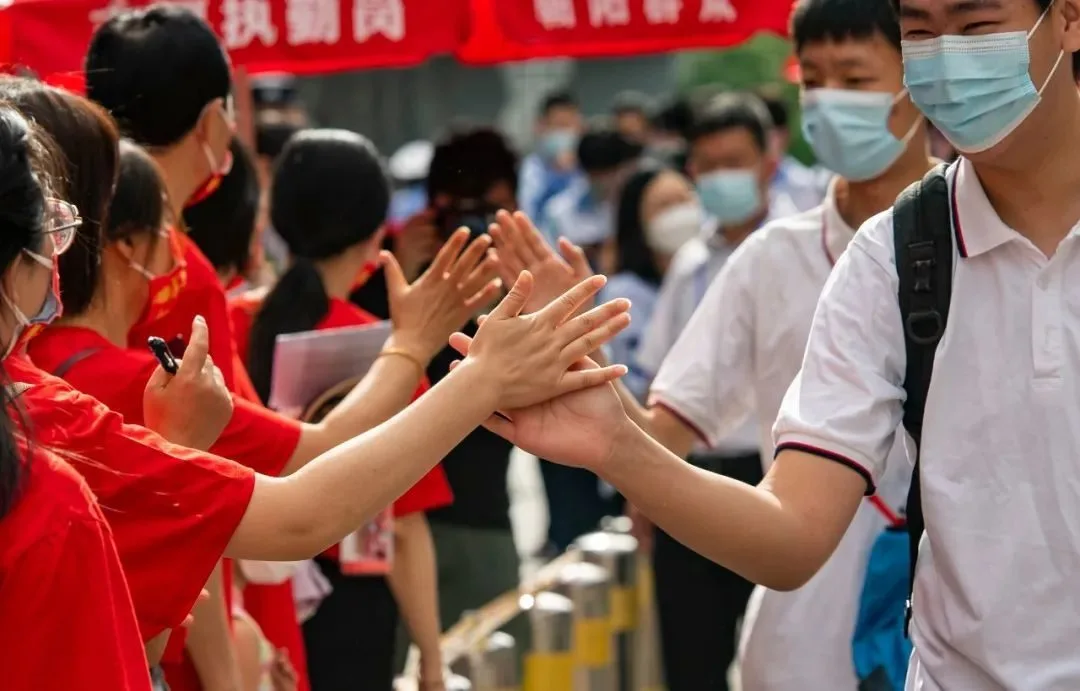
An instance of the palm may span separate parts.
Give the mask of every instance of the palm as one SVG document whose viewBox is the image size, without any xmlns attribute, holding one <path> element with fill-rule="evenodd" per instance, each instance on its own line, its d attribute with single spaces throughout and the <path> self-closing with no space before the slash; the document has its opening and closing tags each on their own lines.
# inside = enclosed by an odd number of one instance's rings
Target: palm
<svg viewBox="0 0 1080 691">
<path fill-rule="evenodd" d="M 565 395 L 525 409 L 513 410 L 508 416 L 513 420 L 513 443 L 520 448 L 539 457 L 568 465 L 583 467 L 596 467 L 609 457 L 614 444 L 615 432 L 626 420 L 622 405 L 613 386 L 608 384 Z"/>
</svg>

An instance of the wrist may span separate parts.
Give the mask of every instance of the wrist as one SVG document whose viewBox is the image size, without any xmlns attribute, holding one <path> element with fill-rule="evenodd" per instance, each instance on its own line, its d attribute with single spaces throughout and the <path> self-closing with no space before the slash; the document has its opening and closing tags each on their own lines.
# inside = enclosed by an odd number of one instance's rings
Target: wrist
<svg viewBox="0 0 1080 691">
<path fill-rule="evenodd" d="M 425 339 L 408 331 L 394 329 L 382 350 L 392 350 L 409 354 L 426 370 L 426 368 L 438 350 L 433 348 L 429 339 Z"/>
<path fill-rule="evenodd" d="M 460 383 L 462 390 L 468 392 L 468 402 L 475 405 L 484 412 L 485 418 L 497 411 L 501 397 L 501 383 L 496 375 L 490 373 L 484 363 L 473 357 L 463 358 L 451 374 Z"/>
<path fill-rule="evenodd" d="M 601 479 L 614 487 L 619 489 L 627 474 L 632 472 L 636 463 L 635 459 L 640 459 L 650 445 L 655 443 L 648 434 L 628 417 L 624 416 L 613 436 L 613 442 L 606 458 L 600 459 L 598 464 L 594 471 Z"/>
</svg>

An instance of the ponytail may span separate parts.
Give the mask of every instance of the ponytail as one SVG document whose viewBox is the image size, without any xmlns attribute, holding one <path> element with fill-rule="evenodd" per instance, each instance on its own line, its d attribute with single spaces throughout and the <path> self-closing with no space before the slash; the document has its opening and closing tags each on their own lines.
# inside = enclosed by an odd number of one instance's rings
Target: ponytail
<svg viewBox="0 0 1080 691">
<path fill-rule="evenodd" d="M 292 265 L 266 297 L 252 325 L 249 350 L 249 373 L 258 394 L 264 403 L 268 403 L 272 381 L 274 353 L 277 335 L 295 333 L 313 330 L 329 311 L 330 301 L 321 277 L 312 261 L 304 258 L 295 258 Z"/>
</svg>

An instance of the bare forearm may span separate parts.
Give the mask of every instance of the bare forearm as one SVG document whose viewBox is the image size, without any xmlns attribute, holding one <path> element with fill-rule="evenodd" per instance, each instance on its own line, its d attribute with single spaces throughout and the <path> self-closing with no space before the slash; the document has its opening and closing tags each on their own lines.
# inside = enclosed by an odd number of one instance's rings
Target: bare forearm
<svg viewBox="0 0 1080 691">
<path fill-rule="evenodd" d="M 426 674 L 441 675 L 442 661 L 440 646 L 441 627 L 440 623 L 435 549 L 427 520 L 423 513 L 416 513 L 400 518 L 397 523 L 398 537 L 394 564 L 388 580 L 404 622 L 421 654 L 422 665 Z"/>
<path fill-rule="evenodd" d="M 823 563 L 821 541 L 794 512 L 787 510 L 783 502 L 764 487 L 755 487 L 696 468 L 680 459 L 640 430 L 628 430 L 617 454 L 619 460 L 604 471 L 603 477 L 660 528 L 691 549 L 752 581 L 776 590 L 792 590 L 804 584 Z"/>
<path fill-rule="evenodd" d="M 186 647 L 204 690 L 209 691 L 240 691 L 240 677 L 229 625 L 229 616 L 226 610 L 222 572 L 222 565 L 220 561 L 206 586 L 210 596 L 196 605 L 193 611 L 194 620 L 189 628 L 186 643 Z"/>
<path fill-rule="evenodd" d="M 417 365 L 409 359 L 401 356 L 385 356 L 376 360 L 369 371 L 337 407 L 319 424 L 305 426 L 299 443 L 283 473 L 289 474 L 298 470 L 313 459 L 356 436 L 384 422 L 409 404 L 424 374 Z"/>
<path fill-rule="evenodd" d="M 259 477 L 251 503 L 230 544 L 227 556 L 266 560 L 296 560 L 309 558 L 345 537 L 405 492 L 491 414 L 496 404 L 488 381 L 468 360 L 425 395 L 386 422 L 325 453 L 289 477 L 278 479 Z"/>
</svg>

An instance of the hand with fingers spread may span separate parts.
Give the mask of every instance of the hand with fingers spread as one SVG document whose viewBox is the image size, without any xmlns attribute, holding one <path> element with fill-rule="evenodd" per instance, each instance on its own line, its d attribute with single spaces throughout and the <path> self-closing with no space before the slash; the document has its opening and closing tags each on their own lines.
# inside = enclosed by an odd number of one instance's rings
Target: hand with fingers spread
<svg viewBox="0 0 1080 691">
<path fill-rule="evenodd" d="M 191 337 L 175 377 L 159 366 L 148 382 L 144 392 L 143 407 L 146 426 L 172 442 L 195 449 L 206 450 L 215 442 L 231 418 L 233 409 L 232 400 L 222 375 L 209 356 L 209 335 L 205 320 L 200 316 L 193 321 Z"/>
<path fill-rule="evenodd" d="M 459 229 L 449 239 L 435 257 L 427 271 L 412 283 L 408 283 L 401 267 L 392 254 L 384 251 L 381 257 L 386 276 L 391 317 L 393 324 L 392 345 L 413 355 L 420 361 L 426 363 L 445 347 L 449 335 L 463 326 L 476 311 L 494 299 L 500 289 L 493 257 L 488 256 L 491 240 L 486 235 L 475 239 L 466 247 L 470 234 L 467 229 Z"/>
<path fill-rule="evenodd" d="M 524 271 L 505 299 L 483 320 L 470 344 L 465 362 L 482 370 L 491 386 L 497 410 L 510 410 L 524 407 L 579 390 L 602 385 L 625 374 L 627 369 L 622 365 L 586 370 L 571 371 L 575 363 L 611 339 L 629 324 L 629 301 L 619 298 L 576 317 L 571 316 L 605 284 L 604 277 L 592 277 L 574 287 L 536 313 L 520 316 L 533 288 L 533 277 Z M 458 332 L 451 337 L 451 345 L 469 338 Z"/>
<path fill-rule="evenodd" d="M 522 271 L 528 270 L 535 278 L 535 285 L 523 313 L 533 313 L 593 274 L 583 251 L 564 238 L 559 241 L 560 254 L 556 254 L 529 218 L 522 212 L 511 213 L 501 210 L 496 216 L 496 221 L 489 230 L 495 244 L 500 275 L 506 284 L 510 286 Z M 592 303 L 586 303 L 582 307 L 587 310 Z"/>
<path fill-rule="evenodd" d="M 569 392 L 531 406 L 512 409 L 503 409 L 484 423 L 485 428 L 502 437 L 524 451 L 557 463 L 599 471 L 610 457 L 620 435 L 634 425 L 627 415 L 612 384 L 608 383 Z M 587 357 L 577 361 L 571 374 L 601 373 L 610 368 L 601 368 Z M 455 334 L 450 344 L 462 354 L 469 353 L 474 343 L 464 334 Z"/>
</svg>

